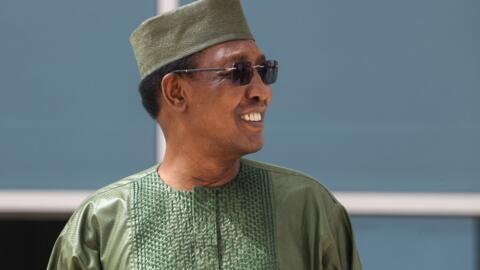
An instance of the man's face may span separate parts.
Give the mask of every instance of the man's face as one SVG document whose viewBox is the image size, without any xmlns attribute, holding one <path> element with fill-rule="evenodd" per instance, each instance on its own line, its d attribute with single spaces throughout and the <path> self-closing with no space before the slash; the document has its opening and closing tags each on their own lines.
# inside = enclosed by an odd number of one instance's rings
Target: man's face
<svg viewBox="0 0 480 270">
<path fill-rule="evenodd" d="M 261 149 L 263 145 L 263 133 L 265 112 L 272 98 L 272 91 L 269 85 L 264 84 L 256 70 L 250 84 L 240 86 L 234 85 L 230 77 L 214 72 L 201 72 L 185 77 L 188 92 L 191 98 L 187 110 L 187 131 L 200 142 L 205 144 L 206 150 L 214 155 L 221 155 L 227 158 L 236 157 L 255 152 Z M 253 40 L 241 40 L 222 43 L 206 49 L 197 55 L 196 62 L 196 68 L 214 68 L 218 67 L 229 68 L 237 61 L 248 61 L 256 65 L 260 64 L 266 59 Z"/>
</svg>

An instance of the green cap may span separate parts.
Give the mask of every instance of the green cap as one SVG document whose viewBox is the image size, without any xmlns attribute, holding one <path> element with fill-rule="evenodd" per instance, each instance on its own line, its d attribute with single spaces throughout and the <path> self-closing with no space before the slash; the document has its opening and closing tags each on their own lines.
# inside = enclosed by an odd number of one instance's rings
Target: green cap
<svg viewBox="0 0 480 270">
<path fill-rule="evenodd" d="M 174 10 L 146 20 L 137 28 L 133 32 L 130 38 L 130 41 L 134 51 L 142 80 L 143 79 L 157 69 L 167 64 L 186 56 L 200 51 L 213 45 L 232 40 L 247 39 L 253 39 L 246 20 L 239 0 L 200 0 Z"/>
</svg>

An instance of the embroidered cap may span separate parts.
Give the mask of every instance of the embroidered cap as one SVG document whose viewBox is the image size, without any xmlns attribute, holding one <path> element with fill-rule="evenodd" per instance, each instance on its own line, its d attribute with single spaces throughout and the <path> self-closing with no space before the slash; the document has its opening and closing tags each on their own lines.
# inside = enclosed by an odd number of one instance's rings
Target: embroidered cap
<svg viewBox="0 0 480 270">
<path fill-rule="evenodd" d="M 167 64 L 186 56 L 200 51 L 211 46 L 224 42 L 232 40 L 247 39 L 253 39 L 246 20 L 239 0 L 200 0 L 190 4 L 182 6 L 174 10 L 146 20 L 138 27 L 133 32 L 130 38 L 130 41 L 133 48 L 140 73 L 141 78 L 143 79 L 157 69 Z"/>
</svg>

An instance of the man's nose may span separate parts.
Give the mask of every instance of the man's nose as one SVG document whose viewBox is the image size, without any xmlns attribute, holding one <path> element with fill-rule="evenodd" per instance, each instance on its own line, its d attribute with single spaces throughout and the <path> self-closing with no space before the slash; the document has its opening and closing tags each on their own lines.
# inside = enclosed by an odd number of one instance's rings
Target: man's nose
<svg viewBox="0 0 480 270">
<path fill-rule="evenodd" d="M 266 106 L 270 104 L 272 97 L 272 89 L 271 85 L 268 85 L 263 82 L 257 70 L 255 68 L 254 74 L 251 81 L 247 86 L 246 96 L 248 99 L 252 99 L 257 100 L 257 102 L 263 103 Z"/>
</svg>

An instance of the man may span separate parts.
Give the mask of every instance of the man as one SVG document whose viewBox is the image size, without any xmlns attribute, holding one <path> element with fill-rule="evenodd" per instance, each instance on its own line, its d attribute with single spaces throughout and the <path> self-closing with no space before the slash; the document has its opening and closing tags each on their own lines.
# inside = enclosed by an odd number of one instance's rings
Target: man
<svg viewBox="0 0 480 270">
<path fill-rule="evenodd" d="M 241 158 L 262 148 L 265 113 L 272 98 L 271 84 L 275 82 L 278 70 L 278 63 L 265 57 L 254 41 L 244 17 L 239 0 L 201 0 L 168 13 L 149 19 L 137 28 L 131 37 L 142 80 L 140 87 L 143 105 L 151 116 L 160 124 L 166 139 L 165 159 L 158 165 L 103 188 L 87 199 L 71 218 L 57 240 L 47 269 L 361 269 L 348 216 L 345 210 L 326 189 L 310 177 L 295 171 Z"/>
</svg>

